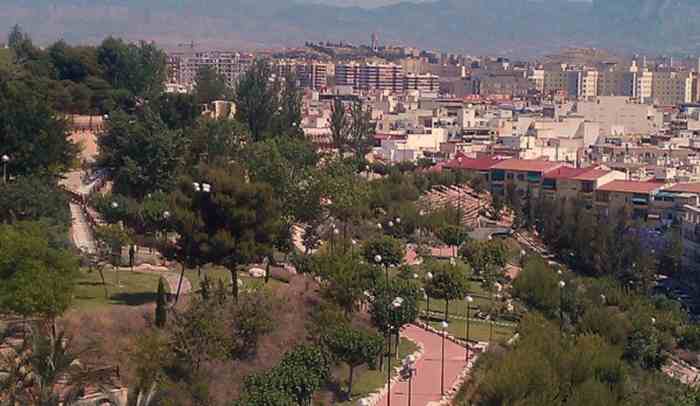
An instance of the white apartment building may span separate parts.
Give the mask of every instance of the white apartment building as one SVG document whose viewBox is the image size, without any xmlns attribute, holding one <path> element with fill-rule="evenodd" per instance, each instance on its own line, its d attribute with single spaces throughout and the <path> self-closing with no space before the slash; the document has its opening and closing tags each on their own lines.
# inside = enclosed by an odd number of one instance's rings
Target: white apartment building
<svg viewBox="0 0 700 406">
<path fill-rule="evenodd" d="M 194 84 L 197 75 L 200 69 L 206 66 L 211 68 L 224 78 L 228 86 L 235 87 L 240 77 L 248 68 L 252 64 L 254 57 L 250 54 L 242 54 L 237 52 L 223 51 L 185 51 L 181 52 L 173 52 L 168 54 L 167 64 L 168 70 L 168 83 L 175 84 L 191 89 Z"/>
<path fill-rule="evenodd" d="M 355 91 L 370 90 L 386 90 L 394 92 L 403 92 L 405 89 L 405 75 L 402 66 L 394 64 L 354 63 L 336 65 L 335 74 L 336 86 L 352 86 Z"/>
<path fill-rule="evenodd" d="M 598 86 L 599 72 L 596 70 L 588 70 L 581 73 L 581 84 L 579 88 L 579 96 L 585 98 L 590 98 L 594 97 L 598 95 Z"/>
</svg>

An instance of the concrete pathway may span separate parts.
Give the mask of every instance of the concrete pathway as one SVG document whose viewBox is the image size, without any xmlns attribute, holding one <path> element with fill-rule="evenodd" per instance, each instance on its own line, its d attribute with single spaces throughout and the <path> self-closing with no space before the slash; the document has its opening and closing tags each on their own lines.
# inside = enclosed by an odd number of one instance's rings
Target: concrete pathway
<svg viewBox="0 0 700 406">
<path fill-rule="evenodd" d="M 92 254 L 96 253 L 96 244 L 92 234 L 92 232 L 81 207 L 73 202 L 69 203 L 72 218 L 71 231 L 71 236 L 74 243 L 78 248 Z"/>
<path fill-rule="evenodd" d="M 412 382 L 412 393 L 411 406 L 425 406 L 432 402 L 437 402 L 441 399 L 442 337 L 436 334 L 410 324 L 403 332 L 404 336 L 423 345 L 425 352 L 416 364 L 416 373 Z M 445 339 L 444 386 L 445 394 L 458 380 L 458 376 L 464 369 L 466 365 L 465 354 L 466 348 Z M 408 382 L 401 382 L 391 386 L 391 406 L 408 406 Z M 377 406 L 386 406 L 388 401 L 386 394 L 377 404 Z"/>
</svg>

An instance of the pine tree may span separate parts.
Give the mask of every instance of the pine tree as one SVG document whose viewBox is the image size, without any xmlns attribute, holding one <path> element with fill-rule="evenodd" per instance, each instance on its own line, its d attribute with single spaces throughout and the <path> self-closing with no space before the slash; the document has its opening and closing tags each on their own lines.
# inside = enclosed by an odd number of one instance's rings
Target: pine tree
<svg viewBox="0 0 700 406">
<path fill-rule="evenodd" d="M 161 278 L 158 285 L 156 306 L 155 313 L 155 325 L 160 328 L 164 327 L 167 321 L 167 302 L 164 283 L 163 279 Z"/>
</svg>

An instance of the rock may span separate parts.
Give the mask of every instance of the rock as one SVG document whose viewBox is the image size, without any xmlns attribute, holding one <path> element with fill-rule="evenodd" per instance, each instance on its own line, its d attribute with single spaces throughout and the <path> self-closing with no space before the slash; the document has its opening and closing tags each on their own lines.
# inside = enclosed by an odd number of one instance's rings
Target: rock
<svg viewBox="0 0 700 406">
<path fill-rule="evenodd" d="M 248 272 L 249 276 L 253 278 L 263 278 L 265 275 L 265 270 L 260 268 L 254 267 L 255 268 L 250 268 Z"/>
</svg>

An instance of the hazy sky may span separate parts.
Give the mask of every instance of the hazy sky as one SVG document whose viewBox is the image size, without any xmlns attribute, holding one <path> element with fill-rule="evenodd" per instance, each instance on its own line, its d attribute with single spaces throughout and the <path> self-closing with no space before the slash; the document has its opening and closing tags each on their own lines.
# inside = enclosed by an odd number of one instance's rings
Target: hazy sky
<svg viewBox="0 0 700 406">
<path fill-rule="evenodd" d="M 306 3 L 314 3 L 331 5 L 344 6 L 376 7 L 392 4 L 398 3 L 403 0 L 300 0 Z M 416 2 L 429 1 L 431 0 L 407 0 L 411 2 Z"/>
</svg>

